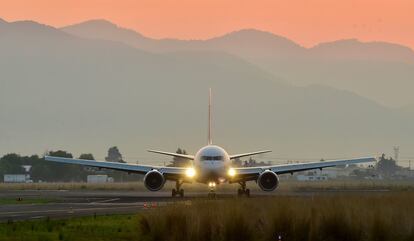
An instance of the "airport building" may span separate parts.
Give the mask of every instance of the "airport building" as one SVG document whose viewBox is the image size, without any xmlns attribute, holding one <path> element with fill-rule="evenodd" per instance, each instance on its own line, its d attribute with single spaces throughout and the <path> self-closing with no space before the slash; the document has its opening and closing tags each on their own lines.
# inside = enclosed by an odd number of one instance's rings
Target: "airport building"
<svg viewBox="0 0 414 241">
<path fill-rule="evenodd" d="M 105 183 L 112 182 L 115 180 L 111 177 L 108 177 L 108 175 L 88 175 L 87 178 L 87 183 Z"/>
<path fill-rule="evenodd" d="M 5 174 L 3 179 L 5 183 L 29 183 L 34 182 L 30 179 L 30 175 L 28 174 Z"/>
</svg>

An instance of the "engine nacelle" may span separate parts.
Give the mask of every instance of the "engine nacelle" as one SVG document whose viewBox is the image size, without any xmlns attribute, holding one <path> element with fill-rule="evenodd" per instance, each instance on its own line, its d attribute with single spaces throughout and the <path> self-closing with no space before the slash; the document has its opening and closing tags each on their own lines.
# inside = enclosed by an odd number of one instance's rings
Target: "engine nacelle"
<svg viewBox="0 0 414 241">
<path fill-rule="evenodd" d="M 257 180 L 257 182 L 260 188 L 264 191 L 272 191 L 276 189 L 279 183 L 279 178 L 275 172 L 268 170 L 266 170 L 260 174 Z"/>
<path fill-rule="evenodd" d="M 165 183 L 165 179 L 163 175 L 163 174 L 156 170 L 152 170 L 147 173 L 146 174 L 144 177 L 144 184 L 147 189 L 151 191 L 156 191 L 161 190 Z"/>
</svg>

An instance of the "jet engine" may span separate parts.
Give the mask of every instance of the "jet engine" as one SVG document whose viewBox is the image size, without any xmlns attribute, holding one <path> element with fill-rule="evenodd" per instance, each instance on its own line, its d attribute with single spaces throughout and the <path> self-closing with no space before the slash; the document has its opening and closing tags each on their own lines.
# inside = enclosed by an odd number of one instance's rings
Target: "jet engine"
<svg viewBox="0 0 414 241">
<path fill-rule="evenodd" d="M 272 191 L 276 189 L 279 183 L 279 178 L 275 172 L 268 170 L 266 170 L 260 174 L 257 180 L 257 182 L 260 188 L 264 191 Z"/>
<path fill-rule="evenodd" d="M 146 174 L 144 177 L 144 184 L 147 189 L 151 191 L 157 191 L 161 189 L 164 185 L 165 181 L 163 174 L 156 170 L 152 170 L 147 173 Z"/>
</svg>

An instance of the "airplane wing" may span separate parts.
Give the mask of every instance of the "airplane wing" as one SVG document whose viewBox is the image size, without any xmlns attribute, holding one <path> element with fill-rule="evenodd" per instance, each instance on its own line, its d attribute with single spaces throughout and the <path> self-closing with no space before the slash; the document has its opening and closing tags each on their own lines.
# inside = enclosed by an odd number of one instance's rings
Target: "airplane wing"
<svg viewBox="0 0 414 241">
<path fill-rule="evenodd" d="M 45 160 L 48 161 L 61 163 L 81 165 L 85 166 L 101 168 L 123 171 L 130 173 L 134 173 L 145 174 L 152 170 L 157 170 L 162 173 L 163 173 L 167 180 L 176 180 L 185 177 L 185 175 L 187 168 L 179 167 L 171 167 L 157 166 L 141 165 L 128 163 L 124 163 L 101 161 L 89 160 L 66 158 L 49 156 L 45 156 Z"/>
<path fill-rule="evenodd" d="M 160 154 L 165 155 L 171 156 L 178 157 L 191 160 L 194 160 L 194 156 L 193 155 L 181 154 L 169 152 L 154 150 L 147 150 L 148 152 Z"/>
<path fill-rule="evenodd" d="M 271 152 L 271 150 L 266 150 L 262 151 L 259 151 L 246 153 L 231 155 L 229 157 L 230 159 L 234 159 L 242 157 L 255 155 L 260 154 Z"/>
<path fill-rule="evenodd" d="M 334 160 L 314 162 L 304 163 L 286 164 L 269 166 L 251 167 L 246 167 L 234 168 L 236 175 L 233 182 L 242 181 L 256 180 L 259 174 L 266 170 L 274 171 L 277 175 L 282 174 L 291 173 L 315 169 L 319 169 L 321 170 L 324 168 L 337 166 L 370 162 L 376 161 L 375 157 L 362 157 L 364 158 L 359 158 L 339 160 Z"/>
</svg>

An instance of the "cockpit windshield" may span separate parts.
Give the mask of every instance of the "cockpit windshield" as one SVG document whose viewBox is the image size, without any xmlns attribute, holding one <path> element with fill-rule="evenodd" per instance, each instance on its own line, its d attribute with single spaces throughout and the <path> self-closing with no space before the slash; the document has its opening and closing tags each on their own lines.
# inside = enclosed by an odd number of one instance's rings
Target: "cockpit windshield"
<svg viewBox="0 0 414 241">
<path fill-rule="evenodd" d="M 202 156 L 202 160 L 205 161 L 223 161 L 223 156 Z"/>
</svg>

